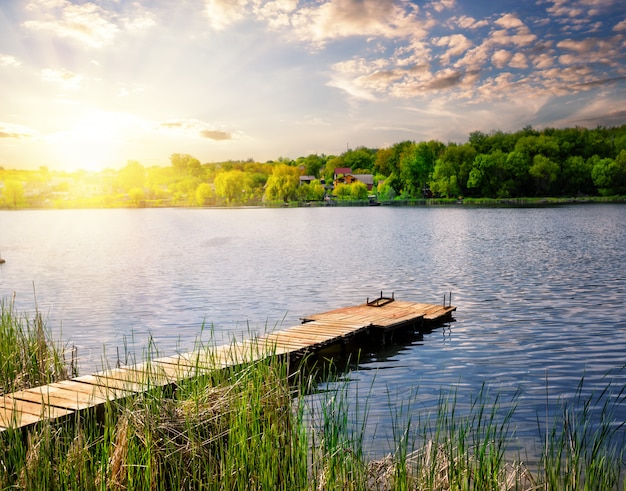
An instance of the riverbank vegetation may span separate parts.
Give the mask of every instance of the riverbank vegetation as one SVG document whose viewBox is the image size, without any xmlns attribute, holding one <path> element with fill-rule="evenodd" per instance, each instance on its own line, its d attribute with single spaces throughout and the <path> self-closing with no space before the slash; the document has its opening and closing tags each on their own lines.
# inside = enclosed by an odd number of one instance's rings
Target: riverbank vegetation
<svg viewBox="0 0 626 491">
<path fill-rule="evenodd" d="M 0 395 L 63 380 L 76 375 L 78 370 L 75 350 L 55 342 L 45 324 L 42 314 L 38 311 L 31 317 L 16 311 L 12 302 L 0 300 Z"/>
<path fill-rule="evenodd" d="M 313 154 L 292 159 L 282 158 L 262 163 L 253 160 L 203 163 L 189 154 L 175 154 L 170 156 L 168 165 L 146 167 L 137 161 L 130 161 L 118 170 L 61 172 L 42 167 L 35 171 L 0 169 L 0 207 L 10 209 L 34 207 L 41 208 L 201 206 L 282 205 L 289 203 L 368 203 L 368 196 L 375 196 L 378 202 L 389 203 L 433 199 L 445 204 L 447 199 L 458 203 L 460 198 L 504 200 L 544 197 L 565 198 L 626 196 L 626 124 L 620 127 L 588 129 L 579 127 L 559 129 L 549 128 L 538 130 L 528 127 L 516 132 L 472 132 L 465 143 L 444 143 L 434 140 L 425 142 L 403 141 L 386 148 L 377 149 L 360 147 L 335 155 Z M 355 179 L 345 179 L 348 170 Z"/>
<path fill-rule="evenodd" d="M 367 397 L 381 397 L 375 393 L 363 398 L 348 391 L 338 372 L 327 366 L 324 371 L 290 366 L 274 356 L 260 362 L 236 367 L 181 382 L 175 387 L 155 388 L 144 393 L 106 404 L 101 410 L 84 412 L 64 420 L 43 422 L 24 432 L 10 429 L 0 432 L 0 489 L 170 490 L 213 489 L 407 490 L 416 489 L 445 490 L 626 489 L 624 471 L 624 423 L 615 418 L 614 409 L 625 402 L 626 388 L 612 386 L 609 380 L 605 389 L 583 396 L 583 379 L 574 398 L 546 408 L 546 415 L 536 415 L 539 432 L 537 459 L 528 461 L 512 422 L 521 394 L 506 399 L 484 388 L 469 401 L 459 401 L 455 392 L 444 390 L 434 408 L 414 415 L 405 403 L 388 396 L 393 438 L 383 457 L 371 458 L 365 436 L 368 425 Z M 4 305 L 3 318 L 16 319 L 15 313 Z M 418 390 L 408 397 L 419 399 Z"/>
</svg>

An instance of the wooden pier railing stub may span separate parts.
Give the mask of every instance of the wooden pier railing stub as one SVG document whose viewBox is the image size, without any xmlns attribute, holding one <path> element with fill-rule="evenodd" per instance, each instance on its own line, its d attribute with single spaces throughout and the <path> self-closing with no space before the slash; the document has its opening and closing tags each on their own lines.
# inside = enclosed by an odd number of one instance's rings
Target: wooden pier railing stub
<svg viewBox="0 0 626 491">
<path fill-rule="evenodd" d="M 457 307 L 450 305 L 439 305 L 402 301 L 386 297 L 360 305 L 345 307 L 304 317 L 301 324 L 272 332 L 255 338 L 220 346 L 151 360 L 133 365 L 101 371 L 96 373 L 8 394 L 0 395 L 0 433 L 9 428 L 26 428 L 43 420 L 61 418 L 123 398 L 130 397 L 153 388 L 171 385 L 217 370 L 261 360 L 270 356 L 300 357 L 339 343 L 347 344 L 360 335 L 385 335 L 399 329 L 415 329 L 429 323 L 442 322 L 449 319 Z"/>
</svg>

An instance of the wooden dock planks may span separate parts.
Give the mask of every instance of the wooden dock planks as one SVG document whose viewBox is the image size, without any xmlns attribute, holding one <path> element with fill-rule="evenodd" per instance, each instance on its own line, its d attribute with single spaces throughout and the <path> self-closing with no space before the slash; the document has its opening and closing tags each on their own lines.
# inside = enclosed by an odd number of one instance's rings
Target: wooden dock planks
<svg viewBox="0 0 626 491">
<path fill-rule="evenodd" d="M 424 321 L 435 322 L 448 318 L 457 307 L 395 300 L 391 299 L 378 306 L 365 304 L 341 308 L 303 318 L 301 324 L 260 336 L 256 338 L 148 361 L 128 366 L 106 370 L 93 374 L 0 396 L 0 433 L 9 427 L 20 428 L 30 426 L 42 420 L 59 418 L 115 400 L 135 395 L 153 388 L 170 385 L 224 368 L 257 361 L 273 356 L 288 356 L 313 352 L 338 343 L 347 343 L 360 334 L 372 330 L 384 333 L 408 325 L 415 325 Z"/>
</svg>

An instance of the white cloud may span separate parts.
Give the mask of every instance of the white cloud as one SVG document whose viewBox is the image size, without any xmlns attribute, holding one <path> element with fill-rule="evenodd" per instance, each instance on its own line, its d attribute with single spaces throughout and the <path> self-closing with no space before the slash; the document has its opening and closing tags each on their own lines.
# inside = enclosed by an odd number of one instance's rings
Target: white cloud
<svg viewBox="0 0 626 491">
<path fill-rule="evenodd" d="M 205 0 L 205 13 L 208 17 L 210 26 L 217 30 L 222 30 L 240 20 L 246 15 L 249 2 L 248 0 Z"/>
<path fill-rule="evenodd" d="M 29 4 L 27 9 L 39 19 L 25 21 L 23 25 L 27 28 L 33 30 L 51 32 L 60 37 L 72 39 L 93 47 L 100 47 L 112 43 L 119 30 L 118 26 L 111 20 L 111 14 L 95 4 L 89 2 L 77 5 L 65 0 L 48 1 L 44 0 L 36 0 Z"/>
<path fill-rule="evenodd" d="M 445 63 L 449 63 L 452 57 L 458 57 L 472 47 L 472 43 L 468 38 L 461 34 L 454 34 L 452 35 L 434 39 L 433 44 L 437 46 L 442 46 L 450 48 L 441 56 L 441 60 Z"/>
<path fill-rule="evenodd" d="M 311 43 L 317 47 L 322 47 L 327 41 L 355 36 L 393 38 L 423 38 L 434 24 L 433 20 L 427 16 L 418 17 L 418 8 L 409 3 L 398 3 L 393 0 L 329 0 L 316 5 L 305 7 L 293 14 L 291 21 L 296 33 L 300 39 Z"/>
<path fill-rule="evenodd" d="M 0 139 L 20 140 L 25 139 L 31 139 L 34 135 L 34 131 L 29 128 L 20 125 L 16 125 L 11 123 L 1 122 L 0 120 Z"/>
<path fill-rule="evenodd" d="M 7 66 L 5 67 L 12 66 L 16 67 L 21 65 L 21 62 L 14 57 L 10 55 L 8 55 L 0 54 L 0 67 Z"/>
<path fill-rule="evenodd" d="M 520 28 L 525 27 L 524 23 L 520 19 L 515 16 L 511 14 L 506 14 L 501 17 L 495 21 L 495 25 L 496 24 L 506 29 L 516 28 Z"/>
<path fill-rule="evenodd" d="M 159 123 L 158 128 L 159 132 L 174 136 L 182 136 L 192 138 L 198 138 L 219 141 L 231 140 L 235 137 L 234 133 L 225 130 L 216 125 L 195 119 L 176 119 Z"/>
<path fill-rule="evenodd" d="M 488 20 L 481 20 L 479 21 L 472 17 L 464 15 L 459 17 L 454 17 L 450 20 L 449 24 L 453 26 L 457 26 L 463 29 L 476 29 L 490 25 Z"/>
<path fill-rule="evenodd" d="M 456 0 L 438 0 L 433 2 L 428 6 L 431 8 L 440 13 L 441 12 L 447 9 L 451 9 L 455 7 L 456 3 Z"/>
<path fill-rule="evenodd" d="M 149 13 L 145 13 L 133 18 L 124 18 L 123 21 L 125 29 L 134 34 L 137 34 L 145 31 L 157 25 L 156 21 L 153 15 Z"/>
<path fill-rule="evenodd" d="M 287 27 L 291 25 L 291 15 L 296 9 L 298 4 L 298 0 L 276 0 L 272 1 L 269 1 L 255 8 L 255 14 L 262 19 L 266 21 L 271 28 L 275 29 Z"/>
<path fill-rule="evenodd" d="M 588 38 L 580 40 L 566 39 L 557 43 L 557 47 L 569 51 L 563 54 L 559 57 L 559 61 L 565 65 L 593 63 L 603 63 L 610 66 L 620 67 L 619 58 L 626 44 L 626 40 L 622 34 L 618 34 L 610 38 L 605 39 L 597 38 Z"/>
<path fill-rule="evenodd" d="M 512 53 L 506 50 L 502 49 L 497 51 L 493 54 L 491 59 L 493 64 L 497 68 L 502 68 L 506 66 L 512 57 Z"/>
<path fill-rule="evenodd" d="M 507 29 L 498 30 L 491 32 L 490 41 L 496 44 L 504 45 L 511 44 L 517 46 L 529 46 L 537 40 L 537 36 L 531 33 L 529 29 L 525 26 L 520 26 L 517 30 L 515 34 L 511 34 Z"/>
<path fill-rule="evenodd" d="M 626 30 L 626 19 L 625 19 L 616 24 L 613 28 L 614 31 L 622 31 Z"/>
<path fill-rule="evenodd" d="M 554 62 L 554 58 L 551 54 L 543 53 L 532 58 L 532 62 L 534 66 L 538 69 L 544 69 L 553 66 Z"/>
<path fill-rule="evenodd" d="M 470 70 L 478 70 L 484 67 L 490 58 L 491 44 L 488 42 L 483 42 L 482 44 L 474 48 L 470 49 L 465 53 L 464 57 L 457 61 L 454 66 L 458 68 L 465 67 Z"/>
<path fill-rule="evenodd" d="M 509 64 L 510 67 L 520 69 L 529 67 L 528 66 L 528 61 L 526 55 L 518 52 L 514 54 Z"/>
<path fill-rule="evenodd" d="M 40 71 L 41 73 L 42 80 L 55 83 L 67 89 L 78 89 L 80 86 L 83 79 L 83 76 L 64 69 L 59 70 L 47 68 Z"/>
<path fill-rule="evenodd" d="M 134 2 L 128 7 L 132 11 L 132 15 L 121 17 L 113 10 L 108 10 L 104 7 L 92 2 L 87 2 L 76 4 L 66 0 L 31 0 L 26 9 L 30 18 L 23 22 L 23 26 L 31 30 L 51 33 L 58 37 L 73 40 L 90 47 L 99 48 L 112 44 L 120 32 L 124 30 L 132 34 L 140 34 L 157 24 L 153 14 Z"/>
</svg>

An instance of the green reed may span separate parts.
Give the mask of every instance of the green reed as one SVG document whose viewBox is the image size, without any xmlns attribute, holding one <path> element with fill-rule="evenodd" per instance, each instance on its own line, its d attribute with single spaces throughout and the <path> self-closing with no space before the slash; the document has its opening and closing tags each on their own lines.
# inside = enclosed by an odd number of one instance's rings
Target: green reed
<svg viewBox="0 0 626 491">
<path fill-rule="evenodd" d="M 0 489 L 171 490 L 293 489 L 328 490 L 453 490 L 626 489 L 623 472 L 624 422 L 616 421 L 615 410 L 624 400 L 626 390 L 607 379 L 606 388 L 585 397 L 582 379 L 576 401 L 569 401 L 552 421 L 539 416 L 542 454 L 540 465 L 530 469 L 508 448 L 517 444 L 513 419 L 519 400 L 519 393 L 507 398 L 484 387 L 473 396 L 460 398 L 456 391 L 443 392 L 430 408 L 422 405 L 418 387 L 406 395 L 388 396 L 392 428 L 387 457 L 375 460 L 367 456 L 367 435 L 371 434 L 368 398 L 377 396 L 371 387 L 363 394 L 342 378 L 344 372 L 321 364 L 298 365 L 250 344 L 246 355 L 258 361 L 234 361 L 242 352 L 233 343 L 233 366 L 223 369 L 214 345 L 198 343 L 191 377 L 172 385 L 153 384 L 149 390 L 61 420 L 44 421 L 26 431 L 9 429 L 0 433 Z M 153 345 L 146 352 L 157 352 Z"/>
<path fill-rule="evenodd" d="M 50 333 L 46 327 L 42 314 L 37 309 L 33 316 L 17 313 L 14 307 L 14 303 L 0 300 L 0 395 L 31 387 L 42 385 L 75 376 L 77 372 L 77 362 L 75 349 L 67 349 L 52 340 Z M 69 351 L 69 359 L 65 358 Z"/>
</svg>

